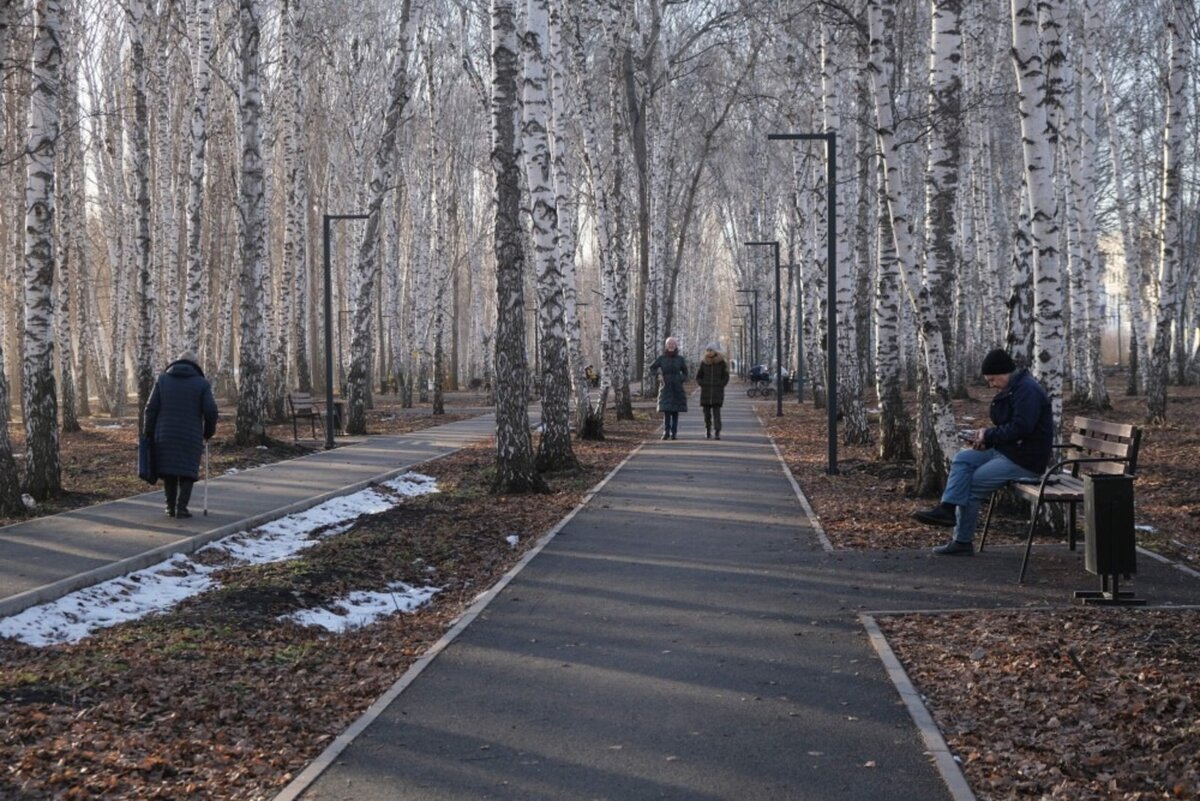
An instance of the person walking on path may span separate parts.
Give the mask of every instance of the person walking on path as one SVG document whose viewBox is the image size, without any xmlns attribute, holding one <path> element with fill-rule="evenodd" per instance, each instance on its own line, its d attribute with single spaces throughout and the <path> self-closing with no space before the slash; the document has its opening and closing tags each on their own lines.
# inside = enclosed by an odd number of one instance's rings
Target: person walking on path
<svg viewBox="0 0 1200 801">
<path fill-rule="evenodd" d="M 717 344 L 712 342 L 707 346 L 695 379 L 700 387 L 700 402 L 704 415 L 706 434 L 706 439 L 713 437 L 720 441 L 721 423 L 721 408 L 723 404 L 725 388 L 730 378 L 729 367 Z"/>
<path fill-rule="evenodd" d="M 684 383 L 687 377 L 687 367 L 684 358 L 679 354 L 678 341 L 674 336 L 666 338 L 664 352 L 650 366 L 650 371 L 661 373 L 662 385 L 659 391 L 657 403 L 657 410 L 664 415 L 664 427 L 663 440 L 676 439 L 679 413 L 687 411 L 687 397 L 684 388 Z"/>
<path fill-rule="evenodd" d="M 1050 398 L 1040 383 L 1025 369 L 1018 369 L 1009 354 L 1001 349 L 993 349 L 984 358 L 981 371 L 988 385 L 999 391 L 991 402 L 990 415 L 993 426 L 963 433 L 968 444 L 954 456 L 941 503 L 931 509 L 914 512 L 913 517 L 926 524 L 954 528 L 954 536 L 949 542 L 932 550 L 937 555 L 974 555 L 973 540 L 982 501 L 1011 480 L 1039 478 L 1049 462 L 1053 439 L 1053 421 Z"/>
<path fill-rule="evenodd" d="M 211 388 L 193 352 L 184 352 L 159 375 L 145 408 L 143 435 L 151 439 L 158 475 L 163 478 L 167 515 L 174 518 L 191 518 L 188 506 L 194 484 L 197 479 L 205 441 L 215 434 L 218 410 Z"/>
</svg>

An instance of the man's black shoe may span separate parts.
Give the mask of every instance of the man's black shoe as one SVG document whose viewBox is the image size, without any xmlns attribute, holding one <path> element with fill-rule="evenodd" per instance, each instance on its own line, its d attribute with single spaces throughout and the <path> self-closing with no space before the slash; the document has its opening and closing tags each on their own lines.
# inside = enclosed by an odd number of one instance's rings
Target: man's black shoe
<svg viewBox="0 0 1200 801">
<path fill-rule="evenodd" d="M 921 522 L 930 525 L 945 527 L 954 527 L 956 524 L 956 512 L 940 504 L 928 510 L 921 510 L 913 513 L 912 517 Z"/>
<path fill-rule="evenodd" d="M 180 519 L 192 517 L 191 513 L 184 507 L 179 507 L 176 511 L 175 517 Z"/>
<path fill-rule="evenodd" d="M 953 539 L 944 545 L 936 547 L 932 549 L 933 554 L 938 555 L 973 556 L 975 552 L 974 546 L 972 542 L 962 542 Z"/>
</svg>

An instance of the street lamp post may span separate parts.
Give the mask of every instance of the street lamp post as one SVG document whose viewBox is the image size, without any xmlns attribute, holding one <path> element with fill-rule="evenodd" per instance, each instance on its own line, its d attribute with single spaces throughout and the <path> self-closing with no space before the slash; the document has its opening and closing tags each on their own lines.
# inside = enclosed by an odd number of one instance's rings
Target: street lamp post
<svg viewBox="0 0 1200 801">
<path fill-rule="evenodd" d="M 775 290 L 775 329 L 776 351 L 776 384 L 777 416 L 783 416 L 782 344 L 781 305 L 780 244 L 778 240 L 770 241 L 753 241 L 745 242 L 745 246 L 772 246 L 774 253 Z"/>
<path fill-rule="evenodd" d="M 804 322 L 803 289 L 799 275 L 797 275 L 797 306 L 796 310 L 797 332 L 797 372 L 796 377 L 797 403 L 803 403 L 804 373 Z M 792 270 L 799 270 L 801 265 L 795 264 L 782 265 Z"/>
<path fill-rule="evenodd" d="M 823 141 L 826 146 L 827 170 L 827 289 L 828 324 L 827 338 L 827 365 L 828 459 L 827 475 L 838 475 L 837 458 L 837 366 L 836 261 L 837 257 L 836 234 L 837 227 L 836 214 L 836 184 L 837 180 L 836 157 L 836 132 L 830 131 L 825 133 L 782 133 L 768 134 L 768 141 Z"/>
<path fill-rule="evenodd" d="M 325 449 L 334 449 L 334 426 L 335 416 L 333 371 L 332 324 L 332 280 L 331 257 L 331 224 L 333 220 L 367 219 L 368 215 L 360 214 L 348 214 L 336 215 L 324 214 L 323 219 L 324 270 L 324 319 L 326 404 Z"/>
<path fill-rule="evenodd" d="M 750 336 L 751 336 L 749 357 L 755 366 L 759 362 L 758 346 L 758 326 L 759 322 L 758 313 L 758 288 L 753 289 L 738 289 L 737 292 L 741 293 L 752 294 L 753 298 L 753 304 L 750 308 Z"/>
</svg>

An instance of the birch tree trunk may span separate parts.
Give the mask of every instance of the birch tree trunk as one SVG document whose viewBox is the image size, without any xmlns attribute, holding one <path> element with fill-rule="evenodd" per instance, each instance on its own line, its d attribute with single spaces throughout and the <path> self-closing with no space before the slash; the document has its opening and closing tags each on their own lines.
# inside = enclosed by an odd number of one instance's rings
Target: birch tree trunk
<svg viewBox="0 0 1200 801">
<path fill-rule="evenodd" d="M 265 183 L 261 131 L 262 97 L 260 87 L 260 53 L 261 27 L 258 0 L 239 0 L 240 58 L 239 110 L 241 137 L 239 196 L 240 230 L 240 331 L 238 397 L 234 440 L 240 445 L 260 444 L 266 441 L 265 419 L 267 407 L 266 384 L 264 307 L 265 243 Z"/>
<path fill-rule="evenodd" d="M 64 432 L 75 432 L 81 430 L 77 414 L 79 410 L 76 387 L 76 371 L 71 320 L 72 302 L 80 284 L 76 274 L 82 271 L 75 263 L 82 262 L 84 253 L 82 232 L 87 228 L 83 200 L 85 196 L 79 129 L 81 118 L 78 100 L 78 21 L 68 19 L 63 27 L 62 96 L 60 111 L 65 123 L 59 153 L 57 221 L 59 264 L 55 324 L 61 388 L 61 427 Z"/>
<path fill-rule="evenodd" d="M 1050 395 L 1054 420 L 1061 420 L 1062 406 L 1064 341 L 1062 311 L 1063 288 L 1059 252 L 1059 220 L 1054 184 L 1054 143 L 1057 137 L 1057 128 L 1052 128 L 1048 109 L 1055 97 L 1047 89 L 1048 78 L 1041 53 L 1038 31 L 1038 5 L 1058 6 L 1058 0 L 1012 0 L 1013 54 L 1017 75 L 1025 172 L 1029 189 L 1033 247 L 1035 256 L 1034 269 L 1035 311 L 1034 325 L 1035 355 L 1031 367 Z"/>
<path fill-rule="evenodd" d="M 925 178 L 926 204 L 926 278 L 936 307 L 951 375 L 951 393 L 956 396 L 965 395 L 965 387 L 953 377 L 962 375 L 964 371 L 957 369 L 952 320 L 959 268 L 956 246 L 958 189 L 962 146 L 961 135 L 963 127 L 961 62 L 963 55 L 961 25 L 963 0 L 933 0 L 928 109 L 931 122 L 927 168 Z"/>
<path fill-rule="evenodd" d="M 497 276 L 497 326 L 495 360 L 496 426 L 496 471 L 492 491 L 504 494 L 549 491 L 535 468 L 529 427 L 526 389 L 528 370 L 525 354 L 523 271 L 525 262 L 520 212 L 521 200 L 519 155 L 517 151 L 519 59 L 513 0 L 491 0 L 492 42 L 492 162 L 495 173 L 495 216 L 494 242 Z"/>
<path fill-rule="evenodd" d="M 402 114 L 410 96 L 409 64 L 416 16 L 413 0 L 404 0 L 401 9 L 400 38 L 392 66 L 388 104 L 385 110 L 383 132 L 373 158 L 368 200 L 366 226 L 360 243 L 357 261 L 356 293 L 354 297 L 350 370 L 347 382 L 347 434 L 366 434 L 366 398 L 371 375 L 370 363 L 372 310 L 379 269 L 379 248 L 384 200 L 393 186 L 397 137 Z"/>
<path fill-rule="evenodd" d="M 880 405 L 880 458 L 889 461 L 913 459 L 911 421 L 905 408 L 901 392 L 901 349 L 900 278 L 897 253 L 891 218 L 884 189 L 885 183 L 881 163 L 879 181 L 880 199 L 878 213 L 878 271 L 874 305 L 876 329 L 876 390 Z"/>
<path fill-rule="evenodd" d="M 928 403 L 921 406 L 921 414 L 929 416 L 930 423 L 926 427 L 932 434 L 918 441 L 917 488 L 919 494 L 926 495 L 939 491 L 944 483 L 949 459 L 955 448 L 955 426 L 950 401 L 949 373 L 942 340 L 942 332 L 929 288 L 922 280 L 913 240 L 912 221 L 899 179 L 899 165 L 902 159 L 901 145 L 896 142 L 891 83 L 894 71 L 894 59 L 883 37 L 885 31 L 895 31 L 895 0 L 869 0 L 868 17 L 870 41 L 870 74 L 878 126 L 877 131 L 884 174 L 883 187 L 902 278 L 913 308 L 924 354 L 924 388 L 928 393 Z"/>
<path fill-rule="evenodd" d="M 857 340 L 857 308 L 854 301 L 856 281 L 855 252 L 851 245 L 847 209 L 853 204 L 846 201 L 847 190 L 839 187 L 835 212 L 840 223 L 837 228 L 838 246 L 836 313 L 840 323 L 838 327 L 838 411 L 843 417 L 842 437 L 847 444 L 865 444 L 870 442 L 870 431 L 864 408 L 862 379 Z M 842 72 L 836 64 L 828 24 L 822 24 L 824 53 L 822 76 L 825 130 L 838 133 L 845 144 L 849 137 L 841 126 Z M 851 147 L 838 148 L 838 158 L 842 159 L 838 172 L 842 175 L 849 175 L 846 153 L 854 153 Z"/>
<path fill-rule="evenodd" d="M 281 75 L 285 119 L 281 121 L 284 139 L 284 169 L 286 188 L 283 260 L 286 265 L 284 277 L 290 272 L 293 286 L 290 310 L 285 305 L 285 312 L 290 315 L 291 330 L 288 338 L 291 362 L 295 367 L 297 391 L 305 393 L 312 393 L 312 378 L 308 350 L 309 281 L 307 242 L 308 172 L 305 141 L 306 128 L 301 53 L 303 23 L 302 0 L 286 0 L 284 8 Z"/>
<path fill-rule="evenodd" d="M 192 18 L 193 22 L 192 84 L 193 98 L 189 128 L 190 147 L 188 192 L 186 207 L 186 283 L 184 305 L 184 329 L 182 347 L 203 358 L 204 354 L 200 338 L 206 304 L 207 271 L 202 250 L 202 229 L 211 72 L 209 64 L 213 45 L 213 0 L 196 0 Z"/>
<path fill-rule="evenodd" d="M 527 31 L 524 38 L 525 66 L 523 116 L 523 154 L 530 197 L 530 211 L 541 336 L 540 341 L 542 379 L 542 429 L 536 462 L 539 472 L 579 468 L 571 444 L 570 403 L 570 380 L 565 319 L 564 279 L 559 256 L 559 223 L 548 131 L 552 115 L 547 69 L 550 26 L 548 0 L 527 0 Z"/>
<path fill-rule="evenodd" d="M 9 389 L 4 352 L 5 335 L 0 330 L 0 515 L 14 515 L 22 511 L 20 480 L 19 472 L 13 454 L 9 431 Z M 16 21 L 18 8 L 15 0 L 0 0 L 0 71 L 6 66 L 12 27 Z M 7 118 L 7 98 L 4 92 L 0 92 L 0 121 Z M 0 312 L 0 322 L 8 316 Z M 0 264 L 0 274 L 4 270 Z"/>
<path fill-rule="evenodd" d="M 37 0 L 34 5 L 34 28 L 26 163 L 23 375 L 26 442 L 25 489 L 36 500 L 42 501 L 61 491 L 61 470 L 58 443 L 56 383 L 54 373 L 54 221 L 55 153 L 59 132 L 62 7 L 60 0 Z"/>
<path fill-rule="evenodd" d="M 1182 269 L 1184 231 L 1181 219 L 1182 213 L 1184 155 L 1187 111 L 1189 104 L 1188 76 L 1192 68 L 1192 48 L 1189 23 L 1192 4 L 1189 0 L 1173 0 L 1166 16 L 1170 56 L 1167 78 L 1166 110 L 1164 132 L 1160 226 L 1161 249 L 1159 258 L 1157 319 L 1150 364 L 1146 374 L 1147 405 L 1148 421 L 1161 424 L 1166 420 L 1171 325 L 1178 312 L 1180 294 L 1177 279 Z"/>
<path fill-rule="evenodd" d="M 146 11 L 143 0 L 130 0 L 127 6 L 129 22 L 134 119 L 132 134 L 132 171 L 135 207 L 134 236 L 134 257 L 138 319 L 137 349 L 135 363 L 139 427 L 155 381 L 156 339 L 158 317 L 156 289 L 151 261 L 150 206 L 149 175 L 150 167 L 148 106 L 146 95 L 147 73 L 145 41 Z"/>
</svg>

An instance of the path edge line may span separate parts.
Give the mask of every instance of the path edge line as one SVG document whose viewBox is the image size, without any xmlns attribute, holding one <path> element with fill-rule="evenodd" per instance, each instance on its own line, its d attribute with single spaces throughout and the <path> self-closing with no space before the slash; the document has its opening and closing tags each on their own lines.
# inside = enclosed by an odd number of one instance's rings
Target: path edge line
<svg viewBox="0 0 1200 801">
<path fill-rule="evenodd" d="M 790 483 L 810 522 L 823 549 L 827 552 L 831 552 L 835 550 L 819 521 L 818 517 L 800 487 L 776 442 L 767 431 L 767 436 L 782 467 L 785 475 Z"/>
<path fill-rule="evenodd" d="M 860 614 L 859 618 L 867 633 L 871 643 L 918 729 L 927 750 L 933 757 L 935 765 L 954 801 L 977 801 L 958 764 L 923 701 L 872 615 Z"/>
<path fill-rule="evenodd" d="M 274 797 L 271 801 L 296 801 L 356 738 L 366 730 L 416 679 L 482 612 L 499 594 L 607 484 L 644 446 L 642 441 L 598 483 L 584 494 L 578 505 L 539 538 L 538 542 L 490 588 L 480 594 L 449 629 L 427 651 L 414 661 L 399 679 Z"/>
</svg>

